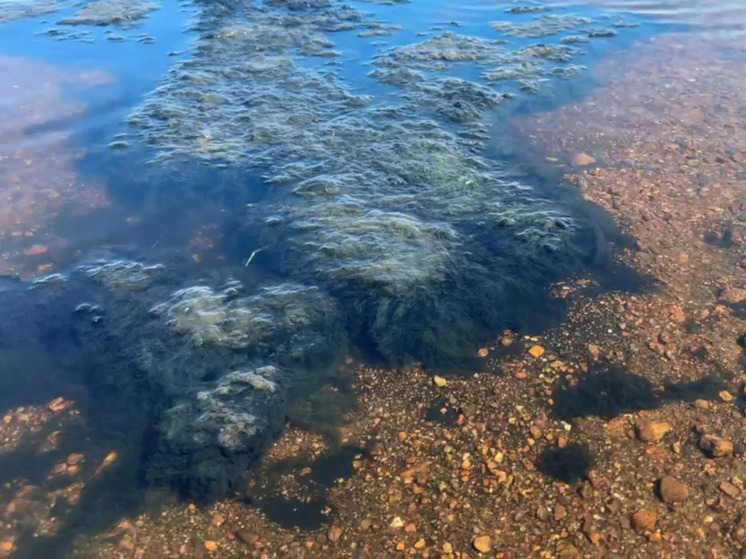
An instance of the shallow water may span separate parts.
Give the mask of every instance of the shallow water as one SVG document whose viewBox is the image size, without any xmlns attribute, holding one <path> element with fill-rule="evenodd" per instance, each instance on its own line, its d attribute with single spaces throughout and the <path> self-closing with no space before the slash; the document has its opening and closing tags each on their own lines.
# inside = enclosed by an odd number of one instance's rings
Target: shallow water
<svg viewBox="0 0 746 559">
<path fill-rule="evenodd" d="M 111 440 L 122 458 L 119 483 L 94 472 L 90 482 L 128 511 L 145 505 L 127 498 L 134 488 L 164 489 L 197 498 L 212 498 L 238 488 L 244 472 L 281 431 L 285 421 L 329 433 L 352 404 L 326 387 L 345 385 L 343 362 L 349 356 L 405 369 L 415 363 L 457 375 L 480 369 L 476 349 L 505 329 L 534 335 L 564 319 L 568 306 L 550 293 L 553 283 L 592 276 L 601 290 L 652 290 L 652 282 L 619 265 L 614 254 L 633 245 L 605 213 L 561 182 L 561 174 L 526 164 L 508 119 L 580 101 L 594 90 L 593 67 L 622 49 L 669 34 L 697 34 L 731 49 L 746 22 L 732 2 L 465 2 L 353 2 L 277 0 L 254 4 L 183 2 L 0 2 L 0 294 L 4 311 L 0 324 L 2 402 L 6 409 L 44 402 L 60 394 L 80 401 L 94 447 Z M 93 523 L 73 511 L 70 521 L 27 548 L 28 557 L 54 547 L 57 553 L 81 531 L 92 532 L 117 518 L 111 511 Z M 4 477 L 23 477 L 23 460 L 42 460 L 27 452 Z M 103 506 L 91 490 L 88 514 Z M 34 371 L 19 381 L 20 370 Z"/>
</svg>

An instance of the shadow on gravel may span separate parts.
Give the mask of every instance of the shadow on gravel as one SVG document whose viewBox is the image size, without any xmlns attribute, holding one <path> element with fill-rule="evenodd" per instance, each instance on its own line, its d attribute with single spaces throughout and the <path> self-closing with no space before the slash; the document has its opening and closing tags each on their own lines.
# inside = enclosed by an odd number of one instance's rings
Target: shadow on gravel
<svg viewBox="0 0 746 559">
<path fill-rule="evenodd" d="M 688 383 L 673 383 L 657 386 L 647 379 L 618 367 L 611 366 L 604 369 L 593 370 L 583 375 L 560 384 L 555 390 L 552 396 L 554 403 L 552 411 L 554 418 L 566 421 L 593 416 L 608 420 L 623 414 L 655 409 L 669 402 L 692 402 L 698 399 L 716 400 L 719 392 L 725 388 L 725 383 L 715 375 Z M 564 448 L 550 448 L 544 451 L 537 461 L 537 468 L 544 474 L 564 483 L 574 483 L 584 480 L 593 467 L 594 459 L 589 449 L 584 445 L 573 443 Z"/>
<path fill-rule="evenodd" d="M 364 448 L 349 445 L 345 445 L 329 451 L 310 462 L 302 457 L 295 457 L 283 460 L 259 472 L 257 482 L 246 498 L 247 503 L 259 508 L 269 520 L 285 528 L 298 528 L 306 530 L 316 530 L 328 523 L 334 513 L 327 498 L 328 491 L 340 480 L 350 479 L 354 472 L 353 461 L 363 459 L 368 455 Z M 290 492 L 286 491 L 288 477 L 294 477 L 294 490 Z"/>
<path fill-rule="evenodd" d="M 585 479 L 593 467 L 594 462 L 591 454 L 586 446 L 576 443 L 572 443 L 563 448 L 552 447 L 543 452 L 538 461 L 537 466 L 540 472 L 557 480 L 567 483 L 575 483 Z"/>
<path fill-rule="evenodd" d="M 656 387 L 650 380 L 617 367 L 610 367 L 602 370 L 591 371 L 558 386 L 553 393 L 553 415 L 560 420 L 570 420 L 577 417 L 595 416 L 610 419 L 622 414 L 655 409 L 668 402 L 692 402 L 697 399 L 716 399 L 719 391 L 724 389 L 723 381 L 714 376 L 687 383 L 672 383 Z"/>
</svg>

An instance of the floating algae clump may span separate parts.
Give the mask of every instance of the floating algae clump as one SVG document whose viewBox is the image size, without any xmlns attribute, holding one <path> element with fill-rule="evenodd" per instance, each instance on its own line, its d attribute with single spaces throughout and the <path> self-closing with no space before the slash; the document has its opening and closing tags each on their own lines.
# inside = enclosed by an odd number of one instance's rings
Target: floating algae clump
<svg viewBox="0 0 746 559">
<path fill-rule="evenodd" d="M 72 15 L 58 21 L 58 25 L 115 25 L 121 27 L 128 27 L 132 26 L 152 12 L 158 9 L 160 5 L 144 0 L 99 0 L 85 5 Z"/>
<path fill-rule="evenodd" d="M 366 17 L 333 1 L 305 5 L 278 1 L 245 6 L 224 18 L 218 14 L 204 15 L 194 57 L 174 67 L 162 84 L 130 119 L 133 131 L 158 151 L 157 161 L 166 166 L 194 160 L 259 171 L 271 194 L 249 209 L 244 234 L 248 245 L 263 248 L 256 260 L 296 282 L 323 287 L 344 305 L 351 336 L 367 341 L 390 362 L 421 360 L 432 366 L 463 366 L 475 342 L 497 328 L 546 321 L 557 306 L 545 294 L 546 283 L 560 279 L 597 256 L 596 228 L 587 223 L 577 208 L 550 198 L 548 193 L 526 184 L 505 165 L 485 157 L 491 118 L 513 94 L 499 91 L 489 82 L 513 78 L 525 90 L 536 91 L 556 73 L 569 78 L 576 69 L 557 72 L 555 63 L 568 63 L 576 51 L 567 45 L 531 45 L 508 51 L 503 41 L 447 33 L 410 45 L 391 49 L 373 60 L 372 78 L 393 87 L 394 92 L 380 97 L 356 94 L 332 74 L 302 66 L 303 56 L 324 56 L 335 47 L 328 34 L 338 30 L 367 29 Z M 590 24 L 583 18 L 550 19 L 554 28 Z M 486 79 L 465 79 L 472 69 Z M 232 335 L 218 328 L 214 339 Z"/>
</svg>

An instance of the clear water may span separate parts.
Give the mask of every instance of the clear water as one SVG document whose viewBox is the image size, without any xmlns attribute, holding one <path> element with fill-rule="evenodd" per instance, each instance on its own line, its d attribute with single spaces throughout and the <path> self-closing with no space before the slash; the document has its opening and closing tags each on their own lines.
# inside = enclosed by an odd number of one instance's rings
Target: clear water
<svg viewBox="0 0 746 559">
<path fill-rule="evenodd" d="M 553 281 L 592 274 L 604 289 L 645 290 L 647 281 L 617 264 L 613 253 L 628 244 L 605 213 L 580 199 L 555 177 L 527 173 L 507 122 L 515 114 L 549 110 L 593 92 L 592 66 L 633 43 L 668 33 L 696 33 L 712 38 L 737 35 L 744 25 L 730 16 L 734 3 L 708 3 L 415 1 L 403 3 L 267 2 L 266 6 L 168 1 L 136 20 L 129 11 L 104 25 L 59 23 L 80 13 L 81 5 L 0 1 L 0 294 L 1 402 L 5 409 L 42 403 L 60 394 L 77 399 L 90 426 L 84 434 L 93 445 L 114 440 L 123 468 L 103 500 L 90 494 L 87 513 L 112 508 L 97 520 L 75 516 L 60 536 L 29 546 L 27 556 L 65 548 L 82 524 L 89 533 L 111 521 L 118 512 L 143 506 L 136 488 L 163 488 L 196 497 L 212 497 L 235 488 L 239 475 L 279 433 L 286 418 L 312 428 L 329 429 L 340 415 L 312 413 L 305 405 L 327 383 L 345 381 L 338 366 L 348 355 L 397 367 L 417 362 L 453 373 L 473 372 L 475 348 L 504 328 L 535 333 L 563 319 L 566 308 L 547 293 Z M 5 479 L 22 476 L 28 460 L 47 467 L 29 454 L 6 453 Z M 33 282 L 56 272 L 60 281 Z"/>
</svg>

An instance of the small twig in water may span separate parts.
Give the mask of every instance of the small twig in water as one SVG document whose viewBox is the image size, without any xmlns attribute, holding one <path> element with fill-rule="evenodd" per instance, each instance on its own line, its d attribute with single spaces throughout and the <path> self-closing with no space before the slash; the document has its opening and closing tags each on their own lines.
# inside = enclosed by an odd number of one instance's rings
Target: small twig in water
<svg viewBox="0 0 746 559">
<path fill-rule="evenodd" d="M 164 229 L 161 234 L 151 247 L 151 249 L 156 247 L 157 244 L 161 241 L 165 234 L 166 230 Z"/>
<path fill-rule="evenodd" d="M 247 260 L 245 264 L 245 267 L 248 267 L 251 262 L 257 253 L 261 252 L 263 249 L 264 248 L 260 248 L 253 251 Z"/>
</svg>

